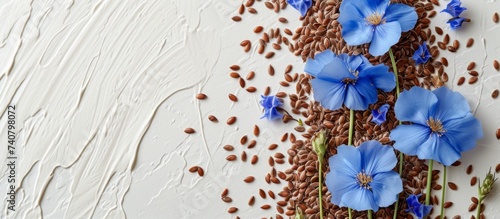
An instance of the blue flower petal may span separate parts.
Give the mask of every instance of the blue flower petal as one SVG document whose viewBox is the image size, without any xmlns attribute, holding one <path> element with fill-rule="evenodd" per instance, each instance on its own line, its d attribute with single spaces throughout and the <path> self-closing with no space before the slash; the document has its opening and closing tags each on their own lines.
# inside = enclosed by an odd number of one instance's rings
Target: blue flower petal
<svg viewBox="0 0 500 219">
<path fill-rule="evenodd" d="M 403 190 L 402 181 L 400 176 L 397 172 L 392 171 L 388 172 L 385 172 L 377 174 L 373 176 L 373 182 L 371 183 L 374 199 L 378 206 L 382 207 L 386 207 L 396 202 L 399 193 Z M 393 155 L 395 160 L 397 158 Z M 392 166 L 394 167 L 396 163 Z"/>
<path fill-rule="evenodd" d="M 322 70 L 317 74 L 316 78 L 329 81 L 332 82 L 339 82 L 346 78 L 348 78 L 355 79 L 356 77 L 348 71 L 348 69 L 346 65 L 342 60 L 337 57 L 334 57 L 327 65 L 323 66 Z"/>
<path fill-rule="evenodd" d="M 326 175 L 325 183 L 328 189 L 332 195 L 331 202 L 337 205 L 341 205 L 342 196 L 351 190 L 354 190 L 359 189 L 359 185 L 358 185 L 356 180 L 355 175 L 347 175 L 343 173 L 336 170 L 341 170 L 344 168 L 337 168 L 335 169 L 334 169 Z"/>
<path fill-rule="evenodd" d="M 375 123 L 380 126 L 380 125 L 386 121 L 386 115 L 390 106 L 389 104 L 385 104 L 381 106 L 376 110 L 372 110 L 372 119 L 371 121 Z"/>
<path fill-rule="evenodd" d="M 446 87 L 441 87 L 431 92 L 435 94 L 438 100 L 434 114 L 432 118 L 441 120 L 443 122 L 457 118 L 461 118 L 470 113 L 470 108 L 468 103 L 466 99 L 459 92 L 455 92 L 450 89 Z"/>
<path fill-rule="evenodd" d="M 447 5 L 447 7 L 443 10 L 440 12 L 445 12 L 450 14 L 451 16 L 455 18 L 455 17 L 459 17 L 462 12 L 468 9 L 464 7 L 461 7 L 461 4 L 460 0 L 451 0 Z"/>
<path fill-rule="evenodd" d="M 367 67 L 362 71 L 359 74 L 360 77 L 369 77 L 371 81 L 372 84 L 377 88 L 382 90 L 386 92 L 390 92 L 391 91 L 395 88 L 396 84 L 395 78 L 394 74 L 389 72 L 389 68 L 384 65 L 380 64 L 378 65 L 370 67 Z"/>
<path fill-rule="evenodd" d="M 376 12 L 379 14 L 383 14 L 388 6 L 390 1 L 391 0 L 351 0 L 347 1 L 342 1 L 341 7 L 340 8 L 340 12 L 342 13 L 348 11 L 347 6 L 351 5 L 355 7 L 359 12 L 359 14 L 363 15 L 363 19 L 369 15 L 370 15 Z M 351 15 L 352 10 L 346 13 Z"/>
<path fill-rule="evenodd" d="M 364 168 L 366 173 L 371 174 L 376 174 L 380 172 L 388 172 L 392 170 L 396 166 L 397 162 L 396 156 L 392 147 L 383 145 L 379 142 L 374 140 L 370 140 L 362 143 L 358 148 L 361 153 L 361 158 L 364 164 Z"/>
<path fill-rule="evenodd" d="M 417 151 L 417 156 L 421 159 L 430 159 L 435 160 L 441 163 L 446 166 L 450 165 L 460 158 L 461 154 L 451 145 L 449 143 L 445 137 L 439 137 L 436 133 L 432 133 L 426 142 L 425 142 L 420 146 L 420 150 Z"/>
<path fill-rule="evenodd" d="M 453 18 L 447 21 L 447 23 L 449 23 L 452 30 L 455 30 L 461 27 L 463 23 L 464 22 L 468 20 L 466 18 L 456 17 L 457 18 Z"/>
<path fill-rule="evenodd" d="M 333 156 L 329 158 L 329 162 L 330 166 L 334 167 L 338 166 L 343 168 L 335 168 L 336 171 L 341 173 L 345 175 L 356 176 L 362 169 L 361 155 L 358 149 L 352 146 L 342 145 L 337 148 L 337 155 Z"/>
<path fill-rule="evenodd" d="M 413 7 L 403 4 L 390 4 L 386 11 L 386 15 L 385 18 L 387 22 L 391 22 L 395 21 L 399 22 L 401 29 L 401 31 L 405 32 L 410 30 L 414 28 L 418 17 Z"/>
<path fill-rule="evenodd" d="M 315 77 L 322 71 L 324 66 L 331 62 L 336 56 L 331 50 L 326 50 L 322 52 L 317 54 L 316 54 L 314 59 L 308 58 L 305 65 L 304 71 Z"/>
<path fill-rule="evenodd" d="M 359 22 L 354 20 L 350 20 L 348 21 L 340 22 L 342 26 L 342 36 L 348 45 L 353 46 L 361 45 L 367 43 L 371 42 L 373 37 L 373 27 L 370 25 L 368 25 L 364 22 Z"/>
<path fill-rule="evenodd" d="M 425 63 L 432 57 L 428 49 L 425 41 L 424 40 L 423 44 L 419 45 L 418 49 L 415 51 L 412 57 L 413 61 L 414 60 L 417 65 L 419 64 L 423 64 Z"/>
<path fill-rule="evenodd" d="M 355 110 L 366 110 L 369 104 L 375 103 L 377 100 L 377 91 L 375 87 L 371 85 L 369 79 L 365 78 L 358 78 L 355 85 L 351 84 L 347 85 L 347 92 L 344 103 L 347 108 Z"/>
<path fill-rule="evenodd" d="M 390 135 L 390 139 L 395 141 L 394 148 L 406 154 L 411 155 L 416 155 L 419 150 L 419 147 L 429 138 L 431 131 L 428 126 L 424 126 L 417 124 L 413 124 L 411 125 L 400 125 L 391 131 Z"/>
<path fill-rule="evenodd" d="M 323 107 L 332 110 L 336 110 L 342 107 L 346 94 L 346 90 L 344 84 L 340 82 L 336 83 L 316 78 L 316 79 L 311 80 L 312 87 L 314 92 L 313 91 L 314 99 L 319 102 L 320 102 Z"/>
<path fill-rule="evenodd" d="M 288 4 L 292 6 L 294 8 L 299 11 L 302 17 L 304 17 L 307 13 L 308 9 L 310 8 L 312 4 L 312 0 L 287 0 Z"/>
<path fill-rule="evenodd" d="M 398 42 L 401 35 L 401 27 L 399 22 L 389 22 L 377 25 L 374 31 L 373 39 L 370 45 L 369 49 L 369 53 L 375 56 L 379 56 L 385 54 L 390 48 L 390 47 Z"/>
<path fill-rule="evenodd" d="M 375 212 L 378 211 L 379 207 L 375 201 L 373 194 L 370 190 L 366 189 L 353 189 L 348 192 L 344 194 L 339 205 L 340 206 L 344 206 L 349 207 L 357 211 L 372 210 Z"/>
<path fill-rule="evenodd" d="M 418 195 L 411 194 L 406 200 L 408 207 L 409 208 L 404 211 L 408 212 L 411 211 L 417 218 L 421 219 L 429 214 L 432 209 L 432 206 L 425 205 L 420 203 L 418 199 L 421 195 L 422 194 Z"/>
<path fill-rule="evenodd" d="M 409 91 L 405 91 L 400 94 L 400 96 L 395 105 L 395 113 L 398 120 L 403 121 L 408 121 L 422 125 L 426 125 L 429 118 L 433 114 L 435 106 L 438 100 L 436 96 L 432 92 L 414 85 Z"/>
<path fill-rule="evenodd" d="M 459 151 L 464 152 L 470 150 L 476 146 L 476 140 L 483 138 L 483 133 L 480 121 L 475 118 L 470 112 L 465 117 L 452 120 L 444 121 L 443 126 L 446 131 L 444 135 L 453 146 Z"/>
</svg>

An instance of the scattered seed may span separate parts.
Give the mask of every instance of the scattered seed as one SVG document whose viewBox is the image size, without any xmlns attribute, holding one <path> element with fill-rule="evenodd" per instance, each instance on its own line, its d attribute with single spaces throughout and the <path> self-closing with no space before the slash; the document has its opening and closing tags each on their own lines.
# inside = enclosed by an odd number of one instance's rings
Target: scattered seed
<svg viewBox="0 0 500 219">
<path fill-rule="evenodd" d="M 231 72 L 230 75 L 230 77 L 235 78 L 240 78 L 240 75 L 236 72 Z"/>
<path fill-rule="evenodd" d="M 221 194 L 221 197 L 224 197 L 228 195 L 229 190 L 226 188 L 225 188 Z"/>
<path fill-rule="evenodd" d="M 268 208 L 269 210 L 271 206 L 268 204 L 264 204 L 266 205 L 262 205 L 261 208 L 262 209 L 267 210 Z"/>
<path fill-rule="evenodd" d="M 469 73 L 471 76 L 475 76 L 475 77 L 479 76 L 479 73 L 478 72 L 473 70 L 474 71 L 470 71 Z"/>
<path fill-rule="evenodd" d="M 497 98 L 499 94 L 499 90 L 497 89 L 493 91 L 491 95 L 492 98 L 495 99 Z"/>
<path fill-rule="evenodd" d="M 288 22 L 286 18 L 282 17 L 279 17 L 278 20 L 282 23 L 287 23 Z"/>
<path fill-rule="evenodd" d="M 239 84 L 241 88 L 244 88 L 246 85 L 246 83 L 244 79 L 243 78 L 239 78 Z"/>
<path fill-rule="evenodd" d="M 225 145 L 223 148 L 227 151 L 233 151 L 234 150 L 234 146 L 230 145 Z"/>
<path fill-rule="evenodd" d="M 249 183 L 253 182 L 255 179 L 253 176 L 247 176 L 244 180 L 244 182 Z"/>
<path fill-rule="evenodd" d="M 268 70 L 268 74 L 272 76 L 274 75 L 275 71 L 274 72 L 274 67 L 271 65 L 269 65 Z"/>
<path fill-rule="evenodd" d="M 204 172 L 203 168 L 199 167 L 198 167 L 197 171 L 199 176 L 202 176 L 200 177 L 204 176 Z"/>
<path fill-rule="evenodd" d="M 244 135 L 244 137 L 243 135 L 241 139 L 240 137 L 240 144 L 244 145 L 245 144 L 247 143 L 248 139 L 247 135 Z"/>
<path fill-rule="evenodd" d="M 466 44 L 466 47 L 469 48 L 474 44 L 474 39 L 473 38 L 469 38 Z"/>
<path fill-rule="evenodd" d="M 232 16 L 232 20 L 236 22 L 238 22 L 242 20 L 240 16 L 234 16 L 233 18 Z"/>
<path fill-rule="evenodd" d="M 496 173 L 500 173 L 500 163 L 496 165 L 495 171 Z"/>
<path fill-rule="evenodd" d="M 471 197 L 471 201 L 474 203 L 478 204 L 478 199 L 475 197 Z"/>
<path fill-rule="evenodd" d="M 496 12 L 494 13 L 492 18 L 493 22 L 498 23 L 499 21 L 499 14 Z"/>
<path fill-rule="evenodd" d="M 200 100 L 206 99 L 207 97 L 205 94 L 201 93 L 200 93 L 196 95 L 196 98 Z"/>
<path fill-rule="evenodd" d="M 272 46 L 275 50 L 281 50 L 281 46 L 279 44 L 275 43 L 273 43 Z"/>
<path fill-rule="evenodd" d="M 257 155 L 253 155 L 251 160 L 251 164 L 256 164 L 258 161 L 258 156 Z"/>
<path fill-rule="evenodd" d="M 268 52 L 265 56 L 265 58 L 269 59 L 273 57 L 275 54 L 275 53 L 271 51 L 272 52 Z"/>
<path fill-rule="evenodd" d="M 498 140 L 499 139 L 500 141 L 500 128 L 498 128 L 496 132 L 496 136 Z"/>
<path fill-rule="evenodd" d="M 473 84 L 477 82 L 478 78 L 477 76 L 472 76 L 474 77 L 471 77 L 468 81 L 469 84 Z"/>
<path fill-rule="evenodd" d="M 256 91 L 257 89 L 255 87 L 251 86 L 247 88 L 246 87 L 246 91 L 250 93 L 252 93 Z"/>
<path fill-rule="evenodd" d="M 496 60 L 494 60 L 493 63 L 494 68 L 498 71 L 499 69 L 500 71 L 500 63 Z"/>
<path fill-rule="evenodd" d="M 228 210 L 228 213 L 234 213 L 238 211 L 238 208 L 234 207 L 230 207 Z"/>
<path fill-rule="evenodd" d="M 440 27 L 436 26 L 435 25 L 435 30 L 438 35 L 442 35 L 443 33 L 443 31 Z"/>
<path fill-rule="evenodd" d="M 468 211 L 470 212 L 474 211 L 477 207 L 478 204 L 474 203 L 473 203 L 469 206 Z"/>
<path fill-rule="evenodd" d="M 236 102 L 238 101 L 237 95 L 236 97 L 234 94 L 229 94 L 228 96 L 231 101 Z"/>
<path fill-rule="evenodd" d="M 240 69 L 239 65 L 234 65 L 230 66 L 230 68 L 231 70 L 236 71 L 240 70 Z"/>
<path fill-rule="evenodd" d="M 277 148 L 279 146 L 276 144 L 271 144 L 268 148 L 268 150 L 273 150 Z"/>
<path fill-rule="evenodd" d="M 266 96 L 268 96 L 270 93 L 270 88 L 268 85 L 265 89 L 264 94 Z"/>
<path fill-rule="evenodd" d="M 221 198 L 222 200 L 223 201 L 227 203 L 231 203 L 232 202 L 232 198 L 226 196 Z"/>
<path fill-rule="evenodd" d="M 455 183 L 451 182 L 448 182 L 448 187 L 453 190 L 457 190 L 458 188 L 458 187 Z"/>
<path fill-rule="evenodd" d="M 448 208 L 452 206 L 453 204 L 453 202 L 448 201 L 446 202 L 445 202 L 443 206 L 444 208 Z"/>
<path fill-rule="evenodd" d="M 242 161 L 245 162 L 246 162 L 247 158 L 247 155 L 245 151 L 242 151 L 241 158 Z"/>
<path fill-rule="evenodd" d="M 247 74 L 246 79 L 248 80 L 252 80 L 254 78 L 255 74 L 255 72 L 253 71 L 251 71 Z"/>
<path fill-rule="evenodd" d="M 293 67 L 292 65 L 287 65 L 287 67 L 285 69 L 285 74 L 290 73 L 292 71 Z"/>
<path fill-rule="evenodd" d="M 470 62 L 467 67 L 467 71 L 468 69 L 469 71 L 473 69 L 474 69 L 475 65 L 475 62 Z"/>
<path fill-rule="evenodd" d="M 264 190 L 260 189 L 259 190 L 259 194 L 261 197 L 261 198 L 265 199 L 266 198 L 266 194 Z"/>
<path fill-rule="evenodd" d="M 249 8 L 247 9 L 249 13 L 253 14 L 257 14 L 259 12 L 254 8 Z"/>
<path fill-rule="evenodd" d="M 235 155 L 230 155 L 226 157 L 226 160 L 231 161 L 235 161 L 237 158 L 237 156 Z"/>
<path fill-rule="evenodd" d="M 288 87 L 289 85 L 289 83 L 285 81 L 280 81 L 279 84 L 284 87 Z"/>
<path fill-rule="evenodd" d="M 253 31 L 255 32 L 253 33 L 259 33 L 263 31 L 263 27 L 262 26 L 258 26 L 256 27 L 255 27 Z"/>
<path fill-rule="evenodd" d="M 288 133 L 284 133 L 286 134 L 283 134 L 281 138 L 281 142 L 285 142 L 288 138 Z"/>
<path fill-rule="evenodd" d="M 458 50 L 460 46 L 460 44 L 458 40 L 454 40 L 453 42 L 453 46 L 455 50 Z"/>
<path fill-rule="evenodd" d="M 193 167 L 189 168 L 189 172 L 192 172 L 193 173 L 198 171 L 198 166 L 191 166 Z"/>
<path fill-rule="evenodd" d="M 213 115 L 209 115 L 208 118 L 210 121 L 214 122 L 218 122 L 218 119 Z"/>
<path fill-rule="evenodd" d="M 196 131 L 192 128 L 188 128 L 184 129 L 184 132 L 188 134 L 196 133 L 194 132 Z"/>
<path fill-rule="evenodd" d="M 255 202 L 255 197 L 253 196 L 252 195 L 248 202 L 249 207 L 250 206 L 253 206 Z"/>
<path fill-rule="evenodd" d="M 466 169 L 466 174 L 470 175 L 471 174 L 473 170 L 473 166 L 471 165 L 469 165 Z"/>
<path fill-rule="evenodd" d="M 248 149 L 254 148 L 255 147 L 257 142 L 255 141 L 257 140 L 251 140 L 248 146 Z"/>
<path fill-rule="evenodd" d="M 462 85 L 465 81 L 465 77 L 461 76 L 463 77 L 460 77 L 457 83 L 457 85 Z"/>
<path fill-rule="evenodd" d="M 260 128 L 256 125 L 254 125 L 253 135 L 254 134 L 257 138 L 259 136 L 260 132 Z"/>
<path fill-rule="evenodd" d="M 476 185 L 477 181 L 477 177 L 475 176 L 473 177 L 472 177 L 470 181 L 470 185 L 472 186 Z"/>
<path fill-rule="evenodd" d="M 269 167 L 270 166 L 274 166 L 275 163 L 273 157 L 270 156 L 268 160 Z"/>
</svg>

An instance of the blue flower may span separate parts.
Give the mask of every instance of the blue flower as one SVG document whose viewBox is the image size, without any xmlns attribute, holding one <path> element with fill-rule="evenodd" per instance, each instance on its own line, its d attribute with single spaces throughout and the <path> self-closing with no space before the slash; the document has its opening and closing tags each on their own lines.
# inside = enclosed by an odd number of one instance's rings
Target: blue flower
<svg viewBox="0 0 500 219">
<path fill-rule="evenodd" d="M 315 77 L 311 82 L 314 92 L 314 96 L 315 100 L 320 102 L 322 106 L 328 109 L 333 110 L 341 108 L 343 104 L 350 109 L 357 110 L 363 110 L 367 109 L 369 104 L 375 103 L 377 99 L 377 88 L 387 92 L 391 91 L 395 86 L 395 78 L 393 74 L 388 72 L 388 67 L 382 65 L 372 66 L 365 57 L 361 55 L 355 56 L 349 56 L 345 54 L 337 56 L 330 50 L 326 50 L 321 53 L 315 55 L 315 59 L 307 59 L 304 71 Z"/>
<path fill-rule="evenodd" d="M 394 148 L 408 155 L 416 155 L 421 159 L 433 159 L 447 166 L 451 165 L 461 157 L 461 153 L 470 150 L 475 147 L 477 139 L 482 138 L 483 134 L 480 122 L 471 114 L 469 106 L 466 99 L 458 92 L 454 92 L 445 87 L 441 87 L 431 92 L 431 91 L 418 87 L 413 87 L 408 91 L 402 92 L 395 105 L 395 113 L 398 120 L 412 122 L 412 124 L 406 125 L 400 125 L 395 129 L 391 131 L 390 138 L 395 141 Z"/>
<path fill-rule="evenodd" d="M 260 118 L 266 118 L 270 120 L 279 119 L 280 119 L 284 116 L 279 112 L 278 112 L 277 108 L 283 105 L 283 103 L 281 99 L 275 96 L 267 96 L 261 95 L 262 99 L 260 103 L 264 108 L 264 115 Z"/>
<path fill-rule="evenodd" d="M 455 30 L 461 27 L 464 21 L 465 22 L 470 22 L 470 19 L 458 17 L 457 18 L 453 18 L 448 20 L 447 23 L 449 23 L 451 28 L 451 29 Z"/>
<path fill-rule="evenodd" d="M 369 53 L 375 56 L 382 55 L 388 51 L 392 45 L 396 44 L 399 40 L 402 32 L 408 31 L 414 28 L 418 17 L 413 7 L 403 4 L 390 3 L 390 0 L 345 0 L 341 2 L 340 11 L 340 17 L 337 19 L 342 26 L 342 35 L 347 44 L 353 46 L 370 43 Z"/>
<path fill-rule="evenodd" d="M 416 64 L 423 64 L 427 62 L 431 57 L 431 55 L 428 49 L 425 41 L 424 41 L 415 52 L 412 57 Z"/>
<path fill-rule="evenodd" d="M 468 9 L 464 7 L 461 7 L 461 3 L 460 0 L 450 0 L 452 1 L 448 3 L 446 8 L 440 12 L 445 12 L 450 14 L 453 18 L 455 18 L 459 17 L 462 12 Z"/>
<path fill-rule="evenodd" d="M 312 4 L 312 0 L 287 0 L 288 4 L 292 6 L 294 8 L 299 11 L 302 17 L 304 17 L 306 14 L 308 10 L 311 6 Z"/>
<path fill-rule="evenodd" d="M 407 210 L 406 208 L 406 212 L 410 212 L 410 211 L 419 219 L 421 219 L 428 215 L 432 209 L 432 206 L 421 204 L 418 199 L 421 195 L 422 194 L 417 195 L 411 194 L 406 200 L 408 208 Z"/>
<path fill-rule="evenodd" d="M 378 125 L 380 125 L 386 121 L 386 115 L 389 108 L 390 107 L 389 104 L 384 104 L 377 110 L 372 110 L 372 115 L 373 117 L 371 121 L 377 124 Z"/>
<path fill-rule="evenodd" d="M 326 176 L 326 185 L 332 196 L 331 202 L 341 207 L 349 207 L 357 211 L 370 210 L 376 211 L 381 207 L 386 207 L 394 203 L 397 199 L 398 195 L 402 190 L 402 181 L 398 173 L 392 170 L 397 163 L 397 159 L 392 147 L 383 145 L 377 141 L 368 141 L 363 143 L 358 147 L 342 145 L 337 148 L 337 154 L 329 158 L 330 171 Z"/>
</svg>

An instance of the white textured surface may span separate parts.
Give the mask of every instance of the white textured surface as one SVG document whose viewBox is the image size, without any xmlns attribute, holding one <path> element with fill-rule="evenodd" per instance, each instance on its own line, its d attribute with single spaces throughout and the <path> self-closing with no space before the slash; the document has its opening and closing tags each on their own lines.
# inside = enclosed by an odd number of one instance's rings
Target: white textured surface
<svg viewBox="0 0 500 219">
<path fill-rule="evenodd" d="M 270 143 L 280 143 L 278 150 L 285 153 L 290 144 L 278 142 L 281 135 L 292 130 L 293 126 L 259 119 L 261 109 L 257 102 L 267 84 L 273 92 L 288 90 L 279 86 L 285 66 L 292 63 L 296 73 L 303 69 L 302 61 L 284 49 L 269 61 L 255 51 L 259 36 L 251 31 L 256 25 L 293 29 L 299 26 L 298 13 L 289 7 L 278 15 L 264 7 L 263 1 L 254 4 L 259 14 L 244 13 L 242 22 L 236 23 L 231 20 L 242 1 L 191 0 L 111 1 L 34 0 L 30 1 L 3 0 L 0 6 L 0 137 L 2 144 L 7 139 L 6 112 L 8 104 L 15 104 L 17 109 L 17 211 L 7 213 L 5 200 L 1 204 L 0 218 L 53 218 L 233 218 L 226 211 L 229 205 L 220 200 L 220 192 L 227 187 L 240 216 L 244 218 L 273 217 L 275 209 L 263 211 L 258 207 L 269 202 L 273 207 L 274 200 L 257 198 L 255 206 L 250 208 L 246 203 L 250 196 L 258 194 L 258 188 L 279 192 L 281 186 L 265 184 L 264 175 L 272 169 L 267 165 L 267 158 L 275 153 L 266 149 Z M 485 137 L 473 151 L 465 153 L 460 167 L 449 168 L 449 180 L 459 184 L 459 191 L 448 190 L 447 199 L 454 201 L 454 206 L 448 210 L 448 215 L 459 214 L 468 219 L 469 197 L 475 196 L 475 189 L 468 186 L 470 176 L 463 177 L 467 164 L 474 163 L 474 174 L 482 177 L 487 169 L 499 163 L 500 146 L 494 135 L 500 124 L 500 103 L 490 97 L 492 90 L 500 88 L 500 73 L 492 68 L 492 59 L 500 59 L 500 24 L 494 24 L 491 19 L 493 12 L 500 9 L 500 1 L 467 1 L 463 3 L 470 9 L 463 14 L 474 21 L 456 32 L 445 30 L 463 43 L 458 54 L 445 54 L 450 62 L 448 86 L 463 93 L 469 101 L 476 115 L 483 123 Z M 237 142 L 245 134 L 258 142 L 257 147 L 246 150 L 249 157 L 257 153 L 261 159 L 256 166 L 241 161 L 229 163 L 224 159 L 229 153 L 221 148 L 226 144 L 234 144 L 237 156 L 245 148 Z M 231 64 L 240 64 L 242 76 L 254 69 L 257 77 L 246 84 L 257 87 L 258 92 L 251 94 L 240 88 L 235 80 L 228 76 Z M 480 81 L 474 85 L 455 86 L 459 76 L 467 76 L 466 65 L 473 60 L 479 65 Z M 6 150 L 2 147 L 0 154 L 1 171 L 0 194 L 7 194 Z M 495 194 L 487 200 L 486 215 L 491 216 L 500 215 L 498 187 Z M 238 44 L 244 39 L 251 39 L 255 48 L 246 55 Z M 205 176 L 201 177 L 186 170 L 195 164 L 205 168 Z M 447 15 L 439 13 L 432 23 L 445 28 Z M 226 118 L 237 115 L 239 120 L 232 126 L 225 125 Z M 277 73 L 273 78 L 266 73 L 268 64 L 275 66 Z M 251 134 L 254 124 L 260 125 L 261 135 L 257 138 Z M 475 46 L 465 50 L 465 40 L 474 36 Z M 242 181 L 249 174 L 257 177 L 251 186 Z M 228 92 L 236 94 L 240 100 L 233 104 L 227 97 Z M 201 102 L 193 97 L 201 91 L 209 97 Z M 211 123 L 207 118 L 211 113 L 219 117 L 219 123 Z M 197 132 L 191 135 L 183 133 L 185 127 L 193 127 Z M 289 24 L 282 24 L 277 21 L 278 16 L 288 17 Z M 281 171 L 287 168 L 283 165 L 278 165 Z"/>
</svg>

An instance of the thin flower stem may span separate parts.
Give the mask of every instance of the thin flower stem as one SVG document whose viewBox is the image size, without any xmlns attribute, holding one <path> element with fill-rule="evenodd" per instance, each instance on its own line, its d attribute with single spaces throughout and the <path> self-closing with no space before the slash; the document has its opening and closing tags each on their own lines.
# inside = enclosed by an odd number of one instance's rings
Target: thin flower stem
<svg viewBox="0 0 500 219">
<path fill-rule="evenodd" d="M 431 189 L 432 176 L 433 166 L 433 159 L 429 160 L 428 170 L 427 179 L 426 192 L 425 205 L 430 205 Z"/>
<path fill-rule="evenodd" d="M 348 145 L 352 145 L 353 138 L 353 134 L 354 118 L 354 110 L 350 109 L 349 131 L 348 144 Z"/>
<path fill-rule="evenodd" d="M 352 213 L 351 208 L 348 208 L 349 219 L 352 219 Z"/>
<path fill-rule="evenodd" d="M 319 178 L 318 176 L 319 186 L 318 185 L 319 198 L 319 203 L 320 215 L 320 219 L 323 219 L 323 214 L 322 191 L 322 183 L 323 185 L 322 176 L 322 158 L 318 157 L 319 166 L 318 169 Z"/>
<path fill-rule="evenodd" d="M 368 210 L 368 219 L 372 219 L 372 210 Z"/>
<path fill-rule="evenodd" d="M 447 177 L 447 168 L 448 167 L 444 166 L 443 171 L 443 175 L 442 188 L 441 205 L 440 214 L 440 218 L 443 219 L 444 215 L 444 205 L 445 193 L 446 189 L 445 188 Z"/>
<path fill-rule="evenodd" d="M 480 184 L 481 184 L 479 179 L 478 188 L 478 205 L 476 213 L 476 219 L 479 219 L 480 218 L 481 204 L 482 206 L 483 195 L 481 193 L 480 187 L 481 188 Z"/>
<path fill-rule="evenodd" d="M 398 72 L 394 56 L 392 50 L 393 49 L 389 49 L 389 54 L 391 61 L 396 82 L 396 97 L 399 98 L 400 92 L 399 85 L 399 81 Z M 404 153 L 400 152 L 399 155 L 399 172 L 400 176 L 402 176 L 403 170 L 404 157 Z M 399 211 L 399 197 L 396 201 L 394 209 L 393 219 L 397 219 L 397 215 Z M 400 126 L 401 125 L 401 121 L 399 121 Z"/>
</svg>

